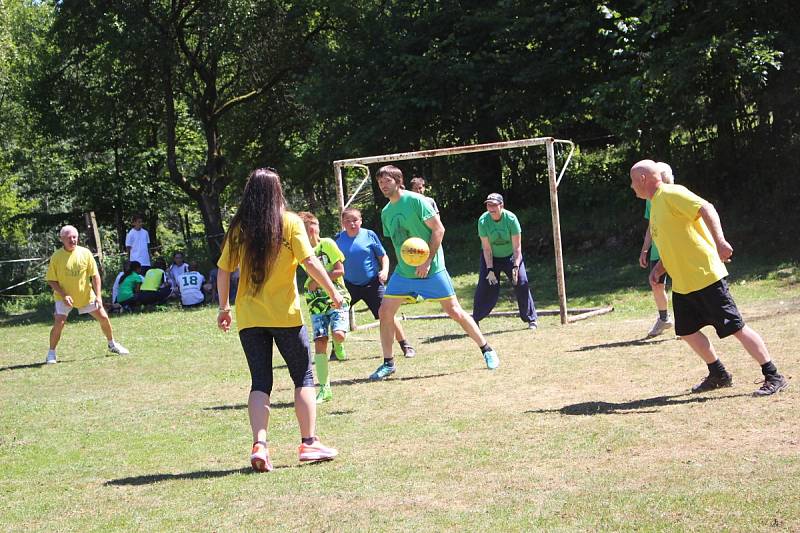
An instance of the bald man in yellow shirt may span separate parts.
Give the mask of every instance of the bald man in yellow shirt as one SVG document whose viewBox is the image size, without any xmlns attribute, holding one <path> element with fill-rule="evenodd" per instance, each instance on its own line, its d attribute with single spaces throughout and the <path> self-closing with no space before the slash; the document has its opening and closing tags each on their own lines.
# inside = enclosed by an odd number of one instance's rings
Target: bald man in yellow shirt
<svg viewBox="0 0 800 533">
<path fill-rule="evenodd" d="M 691 388 L 694 393 L 732 386 L 732 377 L 719 359 L 711 342 L 700 330 L 707 325 L 713 326 L 719 338 L 733 335 L 760 365 L 764 379 L 760 388 L 754 392 L 754 396 L 769 396 L 788 387 L 788 381 L 778 372 L 760 335 L 745 324 L 729 291 L 726 279 L 728 272 L 723 262 L 730 259 L 734 250 L 724 236 L 718 214 L 713 205 L 682 186 L 664 183 L 657 162 L 647 159 L 635 164 L 630 170 L 631 186 L 637 197 L 651 200 L 650 223 L 651 236 L 660 251 L 660 260 L 651 271 L 650 278 L 651 284 L 666 272 L 673 279 L 673 310 L 675 318 L 675 331 L 707 364 L 709 373 L 704 380 Z"/>
</svg>

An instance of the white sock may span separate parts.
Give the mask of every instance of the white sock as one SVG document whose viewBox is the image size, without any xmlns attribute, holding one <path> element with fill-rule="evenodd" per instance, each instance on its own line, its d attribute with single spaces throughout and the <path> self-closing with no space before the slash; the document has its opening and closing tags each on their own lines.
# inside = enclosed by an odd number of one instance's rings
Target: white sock
<svg viewBox="0 0 800 533">
<path fill-rule="evenodd" d="M 108 340 L 108 345 L 109 347 L 113 347 L 115 343 L 115 340 L 113 339 L 109 341 Z"/>
</svg>

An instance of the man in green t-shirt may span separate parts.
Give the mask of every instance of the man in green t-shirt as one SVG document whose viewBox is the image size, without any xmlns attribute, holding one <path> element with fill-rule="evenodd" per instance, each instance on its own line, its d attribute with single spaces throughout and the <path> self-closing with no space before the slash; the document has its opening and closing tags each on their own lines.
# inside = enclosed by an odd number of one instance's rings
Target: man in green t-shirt
<svg viewBox="0 0 800 533">
<path fill-rule="evenodd" d="M 674 326 L 674 321 L 668 314 L 668 299 L 666 289 L 667 274 L 665 273 L 650 282 L 651 288 L 659 316 L 653 326 L 648 332 L 647 337 L 654 337 L 660 335 Z M 649 224 L 650 218 L 651 202 L 647 198 L 644 217 L 648 222 L 644 235 L 644 240 L 639 258 L 639 263 L 642 268 L 649 268 L 651 272 L 660 259 L 658 248 L 652 241 Z M 671 167 L 665 163 L 657 163 L 663 183 L 672 184 L 674 179 Z"/>
<path fill-rule="evenodd" d="M 424 196 L 404 189 L 402 170 L 393 165 L 388 165 L 379 169 L 376 175 L 378 185 L 385 197 L 389 199 L 381 214 L 384 235 L 391 239 L 396 252 L 398 264 L 389 281 L 379 310 L 381 343 L 384 363 L 368 378 L 375 381 L 385 379 L 396 371 L 392 348 L 395 331 L 394 318 L 402 303 L 409 299 L 415 300 L 419 297 L 439 301 L 444 311 L 459 324 L 481 350 L 487 367 L 492 370 L 499 366 L 499 359 L 495 351 L 490 347 L 475 321 L 459 304 L 449 275 L 446 269 L 441 245 L 445 229 L 438 215 Z M 425 262 L 415 267 L 404 262 L 401 252 L 402 244 L 410 237 L 420 238 L 428 243 L 429 255 Z"/>
<path fill-rule="evenodd" d="M 330 329 L 332 333 L 335 358 L 343 361 L 346 357 L 343 344 L 349 327 L 349 315 L 350 295 L 344 284 L 344 255 L 333 240 L 329 238 L 320 238 L 319 220 L 311 212 L 299 212 L 298 216 L 303 220 L 310 243 L 314 248 L 314 255 L 320 260 L 337 291 L 343 298 L 343 305 L 337 309 L 333 307 L 330 297 L 318 283 L 309 277 L 305 283 L 305 297 L 311 317 L 315 351 L 314 360 L 320 388 L 315 401 L 321 403 L 332 400 L 327 349 Z"/>
<path fill-rule="evenodd" d="M 485 201 L 486 211 L 478 220 L 478 233 L 481 243 L 480 272 L 474 298 L 473 318 L 477 323 L 490 314 L 497 302 L 499 295 L 499 273 L 504 272 L 512 284 L 517 300 L 520 319 L 527 324 L 529 329 L 533 331 L 537 329 L 537 315 L 524 264 L 521 245 L 521 227 L 515 214 L 504 209 L 503 196 L 497 193 L 491 193 Z"/>
</svg>

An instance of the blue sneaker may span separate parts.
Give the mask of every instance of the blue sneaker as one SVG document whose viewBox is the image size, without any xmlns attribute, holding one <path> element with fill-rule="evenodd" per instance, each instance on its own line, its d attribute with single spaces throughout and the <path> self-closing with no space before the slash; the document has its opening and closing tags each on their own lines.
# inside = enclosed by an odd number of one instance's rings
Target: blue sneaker
<svg viewBox="0 0 800 533">
<path fill-rule="evenodd" d="M 384 362 L 384 363 L 379 366 L 378 369 L 369 376 L 369 380 L 374 381 L 380 381 L 385 379 L 395 372 L 395 365 L 389 365 Z"/>
<path fill-rule="evenodd" d="M 499 367 L 500 363 L 499 358 L 497 354 L 494 350 L 490 350 L 483 353 L 484 358 L 488 369 L 493 370 Z"/>
</svg>

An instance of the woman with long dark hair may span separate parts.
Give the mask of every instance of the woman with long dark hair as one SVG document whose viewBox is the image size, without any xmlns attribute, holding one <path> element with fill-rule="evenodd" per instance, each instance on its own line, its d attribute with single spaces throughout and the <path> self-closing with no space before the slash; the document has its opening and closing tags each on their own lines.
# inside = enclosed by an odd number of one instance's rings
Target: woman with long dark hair
<svg viewBox="0 0 800 533">
<path fill-rule="evenodd" d="M 293 213 L 287 212 L 278 173 L 270 167 L 253 170 L 248 178 L 238 210 L 231 223 L 224 240 L 222 254 L 217 264 L 219 269 L 217 282 L 220 308 L 217 322 L 221 330 L 229 331 L 232 321 L 229 297 L 231 273 L 239 266 L 241 270 L 236 306 L 236 314 L 240 340 L 247 359 L 252 381 L 248 402 L 248 411 L 254 442 L 251 453 L 251 464 L 256 471 L 269 471 L 273 468 L 269 458 L 267 434 L 272 384 L 272 354 L 274 342 L 285 361 L 295 387 L 294 398 L 296 416 L 300 427 L 301 443 L 298 451 L 300 461 L 317 461 L 333 459 L 338 451 L 322 444 L 315 434 L 316 412 L 315 391 L 307 331 L 303 323 L 295 277 L 297 265 L 302 262 L 308 274 L 328 293 L 334 307 L 341 308 L 343 300 L 313 252 L 302 221 Z"/>
</svg>

